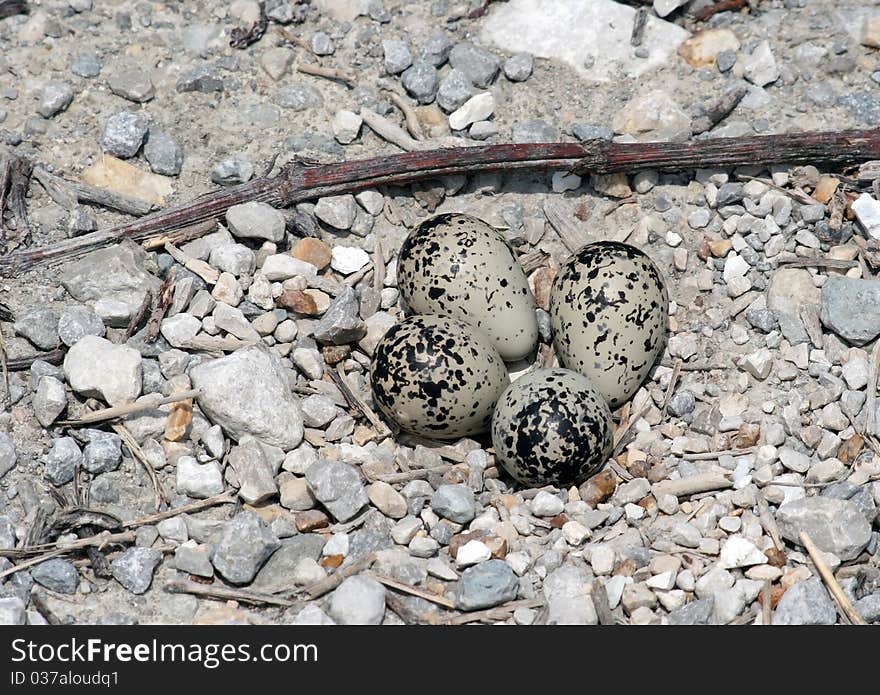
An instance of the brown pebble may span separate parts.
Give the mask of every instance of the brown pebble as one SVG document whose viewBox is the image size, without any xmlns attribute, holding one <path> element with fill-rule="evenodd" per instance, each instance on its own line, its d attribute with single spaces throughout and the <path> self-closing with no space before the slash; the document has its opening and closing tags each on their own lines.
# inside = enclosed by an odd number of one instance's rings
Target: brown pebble
<svg viewBox="0 0 880 695">
<path fill-rule="evenodd" d="M 761 430 L 759 424 L 750 423 L 746 423 L 740 426 L 737 434 L 733 436 L 729 443 L 735 448 L 746 448 L 754 446 L 760 438 Z"/>
<path fill-rule="evenodd" d="M 561 513 L 549 519 L 549 522 L 552 528 L 561 529 L 563 525 L 569 521 L 569 517 L 564 513 Z"/>
<path fill-rule="evenodd" d="M 508 550 L 508 543 L 506 539 L 495 535 L 490 535 L 482 539 L 482 542 L 490 549 L 492 559 L 503 559 L 507 556 Z"/>
<path fill-rule="evenodd" d="M 326 346 L 322 348 L 322 354 L 326 363 L 329 365 L 334 365 L 346 359 L 351 354 L 351 348 L 347 345 L 343 345 L 341 346 Z"/>
<path fill-rule="evenodd" d="M 712 255 L 717 258 L 724 258 L 732 248 L 732 242 L 728 239 L 719 239 L 717 240 L 709 240 L 708 243 L 709 248 Z"/>
<path fill-rule="evenodd" d="M 329 246 L 319 239 L 312 237 L 305 237 L 296 242 L 289 253 L 294 257 L 310 263 L 320 270 L 325 268 L 331 263 L 331 250 Z"/>
<path fill-rule="evenodd" d="M 786 588 L 780 585 L 772 585 L 770 591 L 770 601 L 771 609 L 775 609 L 779 601 L 786 591 Z M 764 594 L 763 591 L 759 593 L 757 600 L 759 604 L 763 606 L 764 600 Z"/>
<path fill-rule="evenodd" d="M 318 311 L 316 303 L 312 297 L 300 290 L 285 290 L 276 300 L 277 306 L 301 315 L 312 316 L 317 315 Z"/>
<path fill-rule="evenodd" d="M 555 269 L 548 267 L 540 267 L 531 276 L 529 280 L 536 304 L 540 309 L 549 310 L 549 301 L 551 288 L 557 273 Z"/>
<path fill-rule="evenodd" d="M 326 514 L 318 510 L 308 510 L 295 515 L 295 523 L 297 530 L 303 533 L 309 532 L 329 526 L 329 520 Z"/>
<path fill-rule="evenodd" d="M 616 488 L 617 484 L 616 474 L 611 469 L 606 469 L 596 474 L 579 487 L 579 493 L 583 501 L 593 507 L 609 498 Z"/>
<path fill-rule="evenodd" d="M 765 556 L 768 558 L 768 564 L 774 567 L 780 568 L 785 566 L 787 561 L 787 557 L 785 553 L 773 547 L 772 547 L 764 551 Z"/>
<path fill-rule="evenodd" d="M 813 192 L 812 197 L 819 202 L 826 205 L 831 199 L 835 193 L 839 185 L 840 181 L 834 177 L 823 177 L 818 182 L 816 187 Z"/>
<path fill-rule="evenodd" d="M 344 560 L 344 556 L 340 554 L 337 554 L 324 557 L 319 564 L 326 569 L 335 569 L 339 567 Z"/>
</svg>

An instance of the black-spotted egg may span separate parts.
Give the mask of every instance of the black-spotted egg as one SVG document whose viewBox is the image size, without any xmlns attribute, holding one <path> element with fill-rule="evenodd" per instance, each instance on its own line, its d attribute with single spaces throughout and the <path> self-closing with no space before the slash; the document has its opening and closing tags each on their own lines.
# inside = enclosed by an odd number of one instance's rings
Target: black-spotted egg
<svg viewBox="0 0 880 695">
<path fill-rule="evenodd" d="M 567 486 L 580 483 L 604 465 L 612 450 L 612 427 L 611 414 L 606 402 L 584 375 L 565 369 L 540 369 L 522 376 L 510 385 L 499 400 L 492 421 L 492 439 L 496 457 L 511 476 L 521 483 L 532 486 L 554 485 Z"/>
<path fill-rule="evenodd" d="M 619 242 L 604 241 L 589 244 L 578 251 L 560 268 L 551 291 L 549 310 L 554 343 L 560 364 L 587 376 L 614 410 L 634 395 L 663 348 L 668 314 L 668 295 L 661 273 L 655 264 L 645 253 L 633 246 Z"/>
<path fill-rule="evenodd" d="M 447 316 L 463 320 L 486 334 L 506 362 L 522 359 L 534 351 L 539 336 L 534 301 L 523 269 L 503 235 L 485 222 L 469 215 L 454 213 L 437 215 L 421 223 L 404 241 L 397 262 L 398 287 L 404 303 L 412 313 Z"/>
<path fill-rule="evenodd" d="M 383 414 L 405 431 L 432 438 L 449 439 L 479 434 L 488 430 L 496 402 L 509 383 L 508 373 L 502 359 L 487 337 L 464 322 L 452 318 L 432 316 L 412 316 L 391 327 L 376 348 L 371 365 L 371 378 L 374 403 Z"/>
</svg>

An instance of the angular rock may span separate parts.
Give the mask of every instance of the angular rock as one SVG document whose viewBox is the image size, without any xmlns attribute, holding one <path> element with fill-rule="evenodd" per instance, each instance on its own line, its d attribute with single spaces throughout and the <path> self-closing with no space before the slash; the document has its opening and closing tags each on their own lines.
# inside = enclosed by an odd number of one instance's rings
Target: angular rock
<svg viewBox="0 0 880 695">
<path fill-rule="evenodd" d="M 155 89 L 149 74 L 138 66 L 130 65 L 126 65 L 109 76 L 108 83 L 111 92 L 127 100 L 138 103 L 143 103 L 155 98 Z"/>
<path fill-rule="evenodd" d="M 180 173 L 183 162 L 183 152 L 179 144 L 164 131 L 154 126 L 149 129 L 146 142 L 144 146 L 144 155 L 154 173 L 167 176 L 176 176 Z"/>
<path fill-rule="evenodd" d="M 800 546 L 800 531 L 806 531 L 819 549 L 834 554 L 844 561 L 856 558 L 871 540 L 871 528 L 865 517 L 852 501 L 822 497 L 805 497 L 781 505 L 777 511 L 776 518 L 781 534 L 788 540 Z"/>
<path fill-rule="evenodd" d="M 814 577 L 798 583 L 786 590 L 776 607 L 772 620 L 772 625 L 834 625 L 837 621 L 837 612 L 834 604 L 821 582 L 818 578 Z"/>
<path fill-rule="evenodd" d="M 147 255 L 142 247 L 130 241 L 92 252 L 68 264 L 61 278 L 61 283 L 72 297 L 81 302 L 91 304 L 102 299 L 112 299 L 125 305 L 129 317 L 141 307 L 148 290 L 155 295 L 161 283 L 159 279 L 146 271 L 145 266 Z"/>
<path fill-rule="evenodd" d="M 79 339 L 86 335 L 94 335 L 103 338 L 106 329 L 101 319 L 92 311 L 86 307 L 73 306 L 65 309 L 61 314 L 58 321 L 58 334 L 62 343 L 69 347 L 76 343 Z"/>
<path fill-rule="evenodd" d="M 37 110 L 40 115 L 48 119 L 67 109 L 72 102 L 74 95 L 73 88 L 69 83 L 63 82 L 50 82 L 43 88 L 40 98 L 40 104 Z"/>
<path fill-rule="evenodd" d="M 224 526 L 211 555 L 211 561 L 215 569 L 228 581 L 234 584 L 246 584 L 251 582 L 257 573 L 281 544 L 262 519 L 251 511 L 242 511 L 237 514 Z"/>
<path fill-rule="evenodd" d="M 13 329 L 16 334 L 24 337 L 36 347 L 42 350 L 52 350 L 58 347 L 60 340 L 57 329 L 58 323 L 58 318 L 50 308 L 37 308 L 18 315 L 13 325 Z"/>
<path fill-rule="evenodd" d="M 112 406 L 133 402 L 140 395 L 142 386 L 141 355 L 138 351 L 123 345 L 115 345 L 106 339 L 89 335 L 82 338 L 70 348 L 65 358 L 63 367 L 67 381 L 75 392 L 88 397 L 100 398 Z"/>
<path fill-rule="evenodd" d="M 307 482 L 316 499 L 340 522 L 344 522 L 354 517 L 369 501 L 357 469 L 343 462 L 324 459 L 320 459 L 308 467 L 305 473 Z"/>
<path fill-rule="evenodd" d="M 451 130 L 462 130 L 473 123 L 488 119 L 494 111 L 495 107 L 495 101 L 491 92 L 483 92 L 472 97 L 459 108 L 450 115 L 449 120 Z"/>
<path fill-rule="evenodd" d="M 779 78 L 779 71 L 769 43 L 766 39 L 758 44 L 751 54 L 745 60 L 743 64 L 743 74 L 746 79 L 759 87 L 762 87 L 773 82 Z"/>
<path fill-rule="evenodd" d="M 76 441 L 70 437 L 63 437 L 56 440 L 47 455 L 44 470 L 44 475 L 53 485 L 58 486 L 68 483 L 74 478 L 77 466 L 82 462 L 82 453 Z M 2 438 L 0 438 L 0 446 L 2 446 Z"/>
<path fill-rule="evenodd" d="M 265 443 L 287 450 L 295 448 L 302 440 L 303 428 L 299 402 L 291 393 L 287 375 L 277 356 L 258 344 L 242 349 L 222 358 L 203 363 L 191 369 L 190 374 L 193 387 L 199 389 L 198 403 L 203 412 L 216 424 L 220 425 L 228 435 L 237 440 L 248 433 Z"/>
<path fill-rule="evenodd" d="M 216 461 L 210 461 L 201 465 L 193 456 L 182 456 L 177 460 L 176 483 L 177 493 L 200 499 L 204 499 L 222 493 L 224 486 L 222 473 Z"/>
<path fill-rule="evenodd" d="M 65 594 L 75 594 L 79 583 L 79 576 L 76 568 L 70 561 L 60 558 L 53 558 L 38 565 L 30 571 L 31 576 L 39 584 L 52 591 Z"/>
<path fill-rule="evenodd" d="M 149 589 L 155 569 L 161 561 L 163 556 L 159 550 L 143 547 L 133 547 L 126 550 L 110 563 L 110 570 L 114 578 L 125 588 L 133 594 L 143 594 Z"/>
<path fill-rule="evenodd" d="M 344 290 L 339 294 L 319 321 L 315 324 L 313 332 L 315 340 L 325 344 L 340 345 L 361 340 L 366 334 L 366 326 L 359 316 L 359 302 L 355 290 L 347 285 Z"/>
<path fill-rule="evenodd" d="M 476 514 L 474 492 L 465 484 L 446 484 L 438 487 L 431 499 L 431 509 L 440 516 L 456 523 L 465 524 L 473 520 Z"/>
<path fill-rule="evenodd" d="M 132 113 L 127 111 L 117 113 L 109 118 L 102 132 L 100 143 L 103 151 L 115 157 L 122 159 L 134 157 L 141 148 L 149 128 L 149 122 L 144 115 Z"/>
<path fill-rule="evenodd" d="M 829 329 L 852 344 L 861 346 L 875 339 L 880 333 L 880 281 L 851 278 L 834 275 L 829 277 L 821 289 L 821 321 Z"/>
<path fill-rule="evenodd" d="M 449 61 L 451 67 L 462 72 L 472 84 L 479 88 L 486 88 L 492 83 L 499 71 L 500 59 L 488 50 L 471 42 L 466 41 L 457 44 L 450 50 Z"/>
<path fill-rule="evenodd" d="M 318 219 L 336 229 L 347 230 L 351 228 L 357 214 L 357 206 L 353 195 L 347 194 L 336 196 L 326 196 L 320 199 L 314 209 L 314 214 Z"/>
<path fill-rule="evenodd" d="M 636 96 L 617 112 L 612 121 L 612 126 L 616 132 L 631 135 L 641 142 L 664 141 L 683 142 L 691 137 L 691 119 L 678 105 L 668 93 L 662 90 L 656 90 Z"/>
<path fill-rule="evenodd" d="M 274 242 L 279 242 L 283 240 L 285 233 L 285 219 L 281 212 L 266 203 L 251 201 L 246 203 L 235 205 L 228 209 L 225 218 L 230 231 L 235 237 L 263 239 Z"/>
<path fill-rule="evenodd" d="M 349 625 L 380 625 L 384 617 L 385 607 L 385 587 L 370 576 L 356 575 L 344 580 L 334 592 L 330 599 L 329 613 L 338 624 Z"/>
<path fill-rule="evenodd" d="M 478 610 L 492 607 L 515 599 L 519 589 L 519 580 L 509 565 L 502 560 L 492 559 L 468 568 L 461 574 L 456 591 L 456 607 L 465 611 Z"/>
<path fill-rule="evenodd" d="M 33 403 L 36 418 L 42 426 L 48 428 L 60 415 L 67 408 L 67 398 L 63 383 L 51 376 L 43 376 L 39 380 Z"/>
<path fill-rule="evenodd" d="M 311 533 L 304 533 L 280 541 L 280 546 L 263 566 L 255 578 L 250 588 L 255 591 L 267 593 L 275 593 L 290 589 L 290 583 L 291 577 L 299 564 L 304 560 L 316 561 L 320 559 L 325 542 L 321 534 Z"/>
</svg>

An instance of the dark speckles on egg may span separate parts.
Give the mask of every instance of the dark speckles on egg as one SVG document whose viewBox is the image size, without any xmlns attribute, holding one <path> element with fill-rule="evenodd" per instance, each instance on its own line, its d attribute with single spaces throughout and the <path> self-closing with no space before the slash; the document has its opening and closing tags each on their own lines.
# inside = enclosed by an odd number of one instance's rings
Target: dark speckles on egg
<svg viewBox="0 0 880 695">
<path fill-rule="evenodd" d="M 412 313 L 445 316 L 461 319 L 483 330 L 505 360 L 512 361 L 524 358 L 534 351 L 539 337 L 534 303 L 525 273 L 503 235 L 483 221 L 468 215 L 454 213 L 437 215 L 425 221 L 410 234 L 402 245 L 397 264 L 398 287 L 404 303 Z"/>
<path fill-rule="evenodd" d="M 565 369 L 540 369 L 520 377 L 504 393 L 498 403 L 492 421 L 492 438 L 496 456 L 503 466 L 517 481 L 530 486 L 554 485 L 565 486 L 579 483 L 603 467 L 612 449 L 612 430 L 611 415 L 607 404 L 588 379 L 582 375 Z"/>
<path fill-rule="evenodd" d="M 508 384 L 509 378 L 503 360 L 485 335 L 460 320 L 434 316 L 412 316 L 391 328 L 376 348 L 371 367 L 371 378 L 374 403 L 384 416 L 407 432 L 438 439 L 452 439 L 488 431 L 496 402 Z"/>
<path fill-rule="evenodd" d="M 613 408 L 617 408 L 635 394 L 663 348 L 668 316 L 668 295 L 662 276 L 653 261 L 640 250 L 630 245 L 617 242 L 604 241 L 586 245 L 560 269 L 551 292 L 549 311 L 557 354 L 563 367 L 585 374 Z"/>
</svg>

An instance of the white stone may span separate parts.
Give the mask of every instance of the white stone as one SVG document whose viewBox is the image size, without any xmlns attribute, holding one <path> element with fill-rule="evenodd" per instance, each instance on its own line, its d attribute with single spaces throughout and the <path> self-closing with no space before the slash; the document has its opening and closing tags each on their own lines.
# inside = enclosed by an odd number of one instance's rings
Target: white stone
<svg viewBox="0 0 880 695">
<path fill-rule="evenodd" d="M 317 274 L 317 268 L 312 264 L 294 257 L 288 254 L 275 254 L 267 257 L 264 262 L 261 271 L 270 282 L 283 281 L 293 277 L 301 276 L 308 277 L 315 277 Z"/>
<path fill-rule="evenodd" d="M 646 22 L 643 46 L 649 53 L 645 58 L 635 57 L 630 41 L 635 9 L 610 0 L 555 0 L 551 3 L 541 0 L 511 0 L 496 6 L 482 21 L 482 38 L 510 53 L 527 52 L 537 57 L 563 61 L 588 80 L 607 82 L 622 76 L 634 78 L 668 64 L 679 46 L 689 35 L 687 31 L 669 22 L 650 16 Z"/>
<path fill-rule="evenodd" d="M 473 123 L 488 119 L 494 111 L 495 107 L 495 101 L 492 93 L 487 91 L 473 96 L 449 116 L 449 125 L 452 130 L 463 130 Z"/>
<path fill-rule="evenodd" d="M 687 3 L 690 0 L 653 0 L 653 8 L 656 14 L 660 17 L 665 17 L 673 12 L 673 11 Z"/>
<path fill-rule="evenodd" d="M 331 267 L 338 272 L 344 275 L 348 275 L 359 271 L 370 262 L 370 256 L 362 249 L 356 247 L 342 246 L 335 246 L 332 248 Z"/>
<path fill-rule="evenodd" d="M 606 591 L 608 598 L 609 606 L 613 611 L 619 604 L 624 590 L 628 582 L 633 580 L 623 575 L 617 575 L 607 580 L 605 584 Z"/>
<path fill-rule="evenodd" d="M 580 546 L 591 534 L 591 530 L 575 520 L 570 520 L 563 525 L 562 530 L 563 536 L 568 543 L 574 546 Z"/>
<path fill-rule="evenodd" d="M 762 87 L 775 81 L 779 76 L 779 72 L 769 42 L 765 39 L 755 48 L 751 55 L 746 58 L 743 64 L 743 74 L 746 79 L 759 87 Z"/>
<path fill-rule="evenodd" d="M 557 496 L 542 489 L 531 502 L 532 513 L 536 516 L 541 517 L 552 517 L 561 513 L 565 509 L 562 500 Z"/>
<path fill-rule="evenodd" d="M 175 348 L 187 347 L 192 339 L 198 334 L 202 327 L 202 323 L 198 318 L 187 313 L 181 313 L 174 316 L 163 319 L 160 328 L 160 332 L 167 342 Z"/>
<path fill-rule="evenodd" d="M 747 261 L 735 253 L 729 253 L 725 260 L 723 275 L 724 282 L 729 282 L 731 279 L 744 276 L 751 268 Z"/>
<path fill-rule="evenodd" d="M 762 380 L 766 379 L 770 374 L 773 364 L 773 354 L 766 348 L 762 348 L 742 358 L 739 363 L 739 366 L 757 379 Z"/>
<path fill-rule="evenodd" d="M 615 560 L 615 551 L 610 545 L 597 545 L 592 550 L 590 556 L 590 564 L 593 570 L 596 575 L 608 575 L 613 571 Z"/>
<path fill-rule="evenodd" d="M 132 402 L 140 395 L 142 386 L 142 357 L 138 351 L 124 345 L 116 345 L 105 339 L 94 335 L 85 335 L 69 349 L 64 361 L 63 368 L 69 385 L 76 392 L 84 396 L 100 398 L 112 406 L 121 405 Z"/>
<path fill-rule="evenodd" d="M 850 205 L 859 223 L 870 236 L 875 239 L 880 239 L 880 202 L 868 193 L 863 193 Z"/>
<path fill-rule="evenodd" d="M 676 580 L 676 572 L 669 570 L 647 578 L 646 583 L 650 588 L 664 591 L 668 591 L 674 588 Z"/>
<path fill-rule="evenodd" d="M 730 569 L 755 565 L 764 564 L 767 562 L 767 557 L 757 548 L 753 542 L 741 536 L 733 536 L 729 537 L 720 550 L 719 566 L 725 569 Z"/>
<path fill-rule="evenodd" d="M 361 116 L 349 110 L 341 110 L 336 113 L 332 122 L 332 128 L 335 138 L 342 144 L 349 144 L 357 138 L 363 122 Z"/>
<path fill-rule="evenodd" d="M 222 493 L 224 488 L 223 477 L 216 460 L 201 465 L 193 456 L 183 456 L 178 459 L 177 465 L 176 484 L 177 492 L 194 498 L 205 498 Z"/>
<path fill-rule="evenodd" d="M 456 555 L 456 567 L 463 568 L 482 562 L 491 558 L 491 552 L 488 546 L 478 540 L 471 540 L 460 547 Z"/>
<path fill-rule="evenodd" d="M 805 473 L 809 470 L 810 464 L 810 457 L 797 451 L 786 447 L 782 449 L 778 452 L 778 458 L 786 468 L 798 473 Z"/>
<path fill-rule="evenodd" d="M 374 216 L 378 216 L 384 210 L 384 196 L 377 191 L 369 189 L 360 192 L 354 196 L 356 200 L 368 213 Z"/>
</svg>

